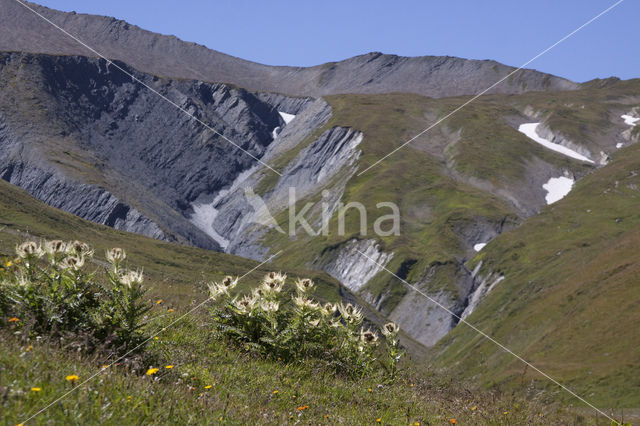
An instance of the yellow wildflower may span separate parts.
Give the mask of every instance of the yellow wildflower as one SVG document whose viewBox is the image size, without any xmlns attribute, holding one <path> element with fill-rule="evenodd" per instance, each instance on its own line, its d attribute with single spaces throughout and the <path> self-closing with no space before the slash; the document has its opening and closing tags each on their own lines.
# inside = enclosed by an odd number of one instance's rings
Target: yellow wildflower
<svg viewBox="0 0 640 426">
<path fill-rule="evenodd" d="M 158 336 L 154 336 L 154 340 L 159 340 L 159 337 Z"/>
<path fill-rule="evenodd" d="M 455 418 L 453 418 L 449 420 L 450 424 L 456 424 L 457 422 Z"/>
<path fill-rule="evenodd" d="M 159 305 L 163 303 L 163 301 L 164 300 L 160 299 L 158 300 L 157 300 L 156 304 Z"/>
<path fill-rule="evenodd" d="M 31 345 L 30 345 L 26 348 L 26 352 L 28 352 L 32 350 L 33 350 L 33 346 Z"/>
<path fill-rule="evenodd" d="M 274 390 L 273 393 L 275 395 L 279 393 L 279 391 L 278 390 Z"/>
<path fill-rule="evenodd" d="M 79 376 L 74 374 L 72 375 L 67 375 L 65 379 L 70 382 L 75 382 L 79 380 Z"/>
<path fill-rule="evenodd" d="M 474 406 L 470 409 L 473 411 L 477 410 L 477 406 Z"/>
<path fill-rule="evenodd" d="M 503 414 L 506 415 L 509 413 L 508 411 L 504 411 Z"/>
<path fill-rule="evenodd" d="M 159 371 L 159 369 L 157 368 L 151 368 L 147 370 L 146 375 L 150 376 L 153 375 Z"/>
<path fill-rule="evenodd" d="M 377 418 L 376 421 L 376 422 L 381 423 L 382 421 L 382 419 L 381 418 Z"/>
<path fill-rule="evenodd" d="M 303 411 L 309 408 L 309 406 L 308 405 L 305 405 L 297 407 L 298 412 L 299 411 Z"/>
<path fill-rule="evenodd" d="M 41 390 L 41 388 L 39 387 L 32 387 L 31 390 L 33 392 L 40 392 Z"/>
<path fill-rule="evenodd" d="M 6 267 L 9 268 L 14 264 L 10 261 L 9 261 L 7 262 L 6 263 Z"/>
<path fill-rule="evenodd" d="M 165 366 L 165 369 L 172 369 L 173 367 L 173 365 L 169 365 Z"/>
<path fill-rule="evenodd" d="M 11 317 L 13 318 L 9 318 L 8 322 L 18 322 L 20 321 L 19 318 L 15 317 Z"/>
<path fill-rule="evenodd" d="M 211 389 L 212 387 L 212 385 L 208 385 L 203 388 L 205 389 Z"/>
<path fill-rule="evenodd" d="M 368 388 L 368 392 L 371 393 L 372 392 L 372 388 Z"/>
<path fill-rule="evenodd" d="M 171 308 L 166 312 L 171 313 L 175 311 L 173 308 Z"/>
</svg>

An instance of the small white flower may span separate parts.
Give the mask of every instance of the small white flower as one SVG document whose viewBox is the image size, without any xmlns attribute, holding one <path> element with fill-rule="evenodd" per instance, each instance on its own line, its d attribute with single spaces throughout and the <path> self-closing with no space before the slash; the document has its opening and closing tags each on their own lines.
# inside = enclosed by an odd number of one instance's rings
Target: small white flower
<svg viewBox="0 0 640 426">
<path fill-rule="evenodd" d="M 372 345 L 376 344 L 378 340 L 378 337 L 376 333 L 370 330 L 361 330 L 360 333 L 360 340 L 364 343 Z"/>
<path fill-rule="evenodd" d="M 398 325 L 392 322 L 389 322 L 383 326 L 381 330 L 383 334 L 383 335 L 388 337 L 397 335 L 400 329 Z"/>
<path fill-rule="evenodd" d="M 305 293 L 310 290 L 314 287 L 314 284 L 312 280 L 308 279 L 298 279 L 295 284 L 297 288 L 301 293 Z"/>
<path fill-rule="evenodd" d="M 266 312 L 274 312 L 278 311 L 279 307 L 279 303 L 274 301 L 265 301 L 267 302 L 262 302 L 260 305 L 261 309 Z"/>
<path fill-rule="evenodd" d="M 67 253 L 67 245 L 64 241 L 60 240 L 52 240 L 44 242 L 44 251 L 50 255 L 54 255 L 60 253 Z"/>
<path fill-rule="evenodd" d="M 296 297 L 292 297 L 294 303 L 300 308 L 314 310 L 319 308 L 319 307 L 318 303 L 310 299 L 305 296 L 294 296 Z"/>
<path fill-rule="evenodd" d="M 40 257 L 43 255 L 43 251 L 40 245 L 33 241 L 28 241 L 16 246 L 16 252 L 18 256 L 22 258 L 35 257 Z"/>
<path fill-rule="evenodd" d="M 73 256 L 68 256 L 61 261 L 58 265 L 61 269 L 72 269 L 76 271 L 80 269 L 84 266 L 85 260 L 83 256 L 79 255 L 71 255 Z"/>
<path fill-rule="evenodd" d="M 142 284 L 144 277 L 142 271 L 128 271 L 120 276 L 120 281 L 128 287 L 131 288 L 135 284 Z"/>
<path fill-rule="evenodd" d="M 86 257 L 90 257 L 93 255 L 93 251 L 86 243 L 76 240 L 66 244 L 67 249 L 67 253 L 72 254 L 80 254 Z"/>
<path fill-rule="evenodd" d="M 126 259 L 126 253 L 123 249 L 119 248 L 112 248 L 106 252 L 106 258 L 110 263 L 115 265 L 116 264 Z"/>
<path fill-rule="evenodd" d="M 352 323 L 356 323 L 362 320 L 363 316 L 361 309 L 349 303 L 345 305 L 341 303 L 338 305 L 338 309 L 341 315 L 347 322 Z"/>
<path fill-rule="evenodd" d="M 329 302 L 328 302 L 324 304 L 321 310 L 321 313 L 326 316 L 329 316 L 335 313 L 337 309 L 336 305 L 333 304 Z"/>
</svg>

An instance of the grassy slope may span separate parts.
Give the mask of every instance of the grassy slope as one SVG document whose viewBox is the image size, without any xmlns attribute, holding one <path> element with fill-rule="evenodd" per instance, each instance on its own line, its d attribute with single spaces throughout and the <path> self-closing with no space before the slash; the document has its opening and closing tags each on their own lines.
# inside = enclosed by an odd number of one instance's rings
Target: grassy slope
<svg viewBox="0 0 640 426">
<path fill-rule="evenodd" d="M 78 239 L 86 242 L 96 249 L 96 261 L 100 264 L 106 249 L 117 246 L 125 248 L 131 265 L 144 268 L 150 290 L 150 297 L 163 299 L 168 303 L 184 305 L 195 299 L 203 299 L 205 295 L 204 283 L 230 274 L 240 276 L 257 266 L 258 262 L 231 255 L 175 244 L 167 243 L 92 223 L 65 212 L 48 206 L 30 196 L 20 189 L 0 179 L 0 255 L 12 256 L 15 245 L 29 237 L 34 238 L 59 238 L 69 240 Z M 339 284 L 326 274 L 292 268 L 287 268 L 294 275 L 312 276 L 321 286 L 320 296 L 332 300 L 339 300 Z M 281 267 L 276 257 L 271 265 L 263 265 L 246 279 L 256 279 L 272 269 L 279 270 Z"/>
<path fill-rule="evenodd" d="M 378 375 L 357 379 L 342 378 L 312 362 L 284 365 L 278 362 L 248 356 L 225 346 L 213 338 L 202 316 L 192 316 L 177 326 L 171 327 L 149 346 L 149 352 L 156 360 L 153 364 L 113 366 L 41 414 L 34 424 L 57 423 L 92 424 L 277 424 L 376 424 L 378 419 L 385 424 L 448 424 L 452 417 L 462 424 L 530 424 L 567 423 L 581 419 L 553 405 L 545 405 L 539 400 L 529 401 L 518 397 L 482 392 L 443 376 L 421 371 L 404 371 L 394 384 L 385 384 Z M 97 357 L 88 358 L 63 352 L 45 343 L 22 342 L 2 330 L 0 342 L 7 350 L 0 351 L 0 407 L 4 423 L 16 424 L 70 390 L 72 386 L 64 380 L 67 375 L 77 374 L 81 382 L 97 372 L 106 361 Z M 155 379 L 143 374 L 150 367 L 161 368 Z M 41 388 L 39 392 L 30 391 L 34 387 Z"/>
<path fill-rule="evenodd" d="M 611 164 L 578 182 L 569 196 L 548 208 L 516 230 L 503 234 L 486 247 L 471 263 L 484 262 L 483 271 L 500 271 L 507 277 L 487 298 L 468 320 L 551 375 L 594 402 L 606 407 L 640 407 L 640 354 L 636 348 L 640 339 L 640 287 L 638 283 L 640 266 L 640 146 L 633 145 L 616 153 Z M 534 380 L 544 387 L 548 382 L 461 325 L 440 343 L 440 361 L 488 384 L 506 382 L 514 386 L 523 381 Z"/>
</svg>

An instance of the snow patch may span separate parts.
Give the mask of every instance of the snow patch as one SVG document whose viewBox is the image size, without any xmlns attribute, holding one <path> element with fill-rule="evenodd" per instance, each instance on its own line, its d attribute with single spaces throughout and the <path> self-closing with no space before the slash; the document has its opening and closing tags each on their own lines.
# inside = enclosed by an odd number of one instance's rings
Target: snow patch
<svg viewBox="0 0 640 426">
<path fill-rule="evenodd" d="M 626 114 L 622 114 L 621 117 L 627 125 L 634 126 L 640 121 L 640 117 L 636 117 Z"/>
<path fill-rule="evenodd" d="M 479 244 L 475 244 L 474 247 L 473 247 L 476 252 L 478 252 L 484 248 L 487 244 L 488 243 L 477 243 Z"/>
<path fill-rule="evenodd" d="M 284 112 L 278 111 L 278 112 L 282 118 L 284 120 L 285 124 L 289 124 L 296 116 L 297 115 L 289 114 Z"/>
<path fill-rule="evenodd" d="M 562 176 L 557 178 L 550 178 L 548 182 L 541 187 L 547 191 L 547 195 L 545 197 L 548 206 L 549 205 L 565 197 L 571 190 L 574 183 L 574 180 L 570 178 Z"/>
<path fill-rule="evenodd" d="M 236 190 L 244 181 L 260 167 L 260 164 L 257 164 L 252 167 L 240 173 L 227 189 L 220 190 L 211 203 L 198 203 L 194 202 L 191 206 L 194 212 L 189 219 L 193 224 L 204 232 L 220 245 L 225 252 L 229 245 L 230 241 L 218 233 L 214 227 L 214 222 L 218 214 L 218 205 L 223 198 L 231 192 Z"/>
<path fill-rule="evenodd" d="M 616 146 L 617 149 L 619 149 L 623 147 L 625 145 L 622 143 L 617 143 Z"/>
<path fill-rule="evenodd" d="M 562 145 L 554 143 L 539 136 L 536 130 L 540 123 L 524 123 L 519 126 L 518 130 L 527 136 L 531 139 L 549 149 L 569 157 L 590 163 L 594 163 L 594 161 Z"/>
</svg>

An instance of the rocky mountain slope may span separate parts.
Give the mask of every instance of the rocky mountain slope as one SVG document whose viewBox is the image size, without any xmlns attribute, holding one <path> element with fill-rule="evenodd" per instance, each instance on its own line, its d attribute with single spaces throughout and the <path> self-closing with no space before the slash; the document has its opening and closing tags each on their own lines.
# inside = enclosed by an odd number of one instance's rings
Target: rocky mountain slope
<svg viewBox="0 0 640 426">
<path fill-rule="evenodd" d="M 183 42 L 175 37 L 156 34 L 114 18 L 56 11 L 25 1 L 28 6 L 79 38 L 106 57 L 123 61 L 140 70 L 151 74 L 213 82 L 232 83 L 251 90 L 281 93 L 296 96 L 320 96 L 342 93 L 374 93 L 407 92 L 439 97 L 473 94 L 485 89 L 515 69 L 493 61 L 466 60 L 458 58 L 429 56 L 412 58 L 372 53 L 341 61 L 305 68 L 262 65 L 227 55 L 193 43 Z M 38 53 L 95 56 L 95 54 L 60 32 L 14 0 L 0 0 L 0 50 L 13 50 Z M 566 90 L 578 88 L 576 84 L 561 78 L 531 70 L 522 70 L 492 90 L 491 93 L 519 93 L 535 90 Z"/>
</svg>

